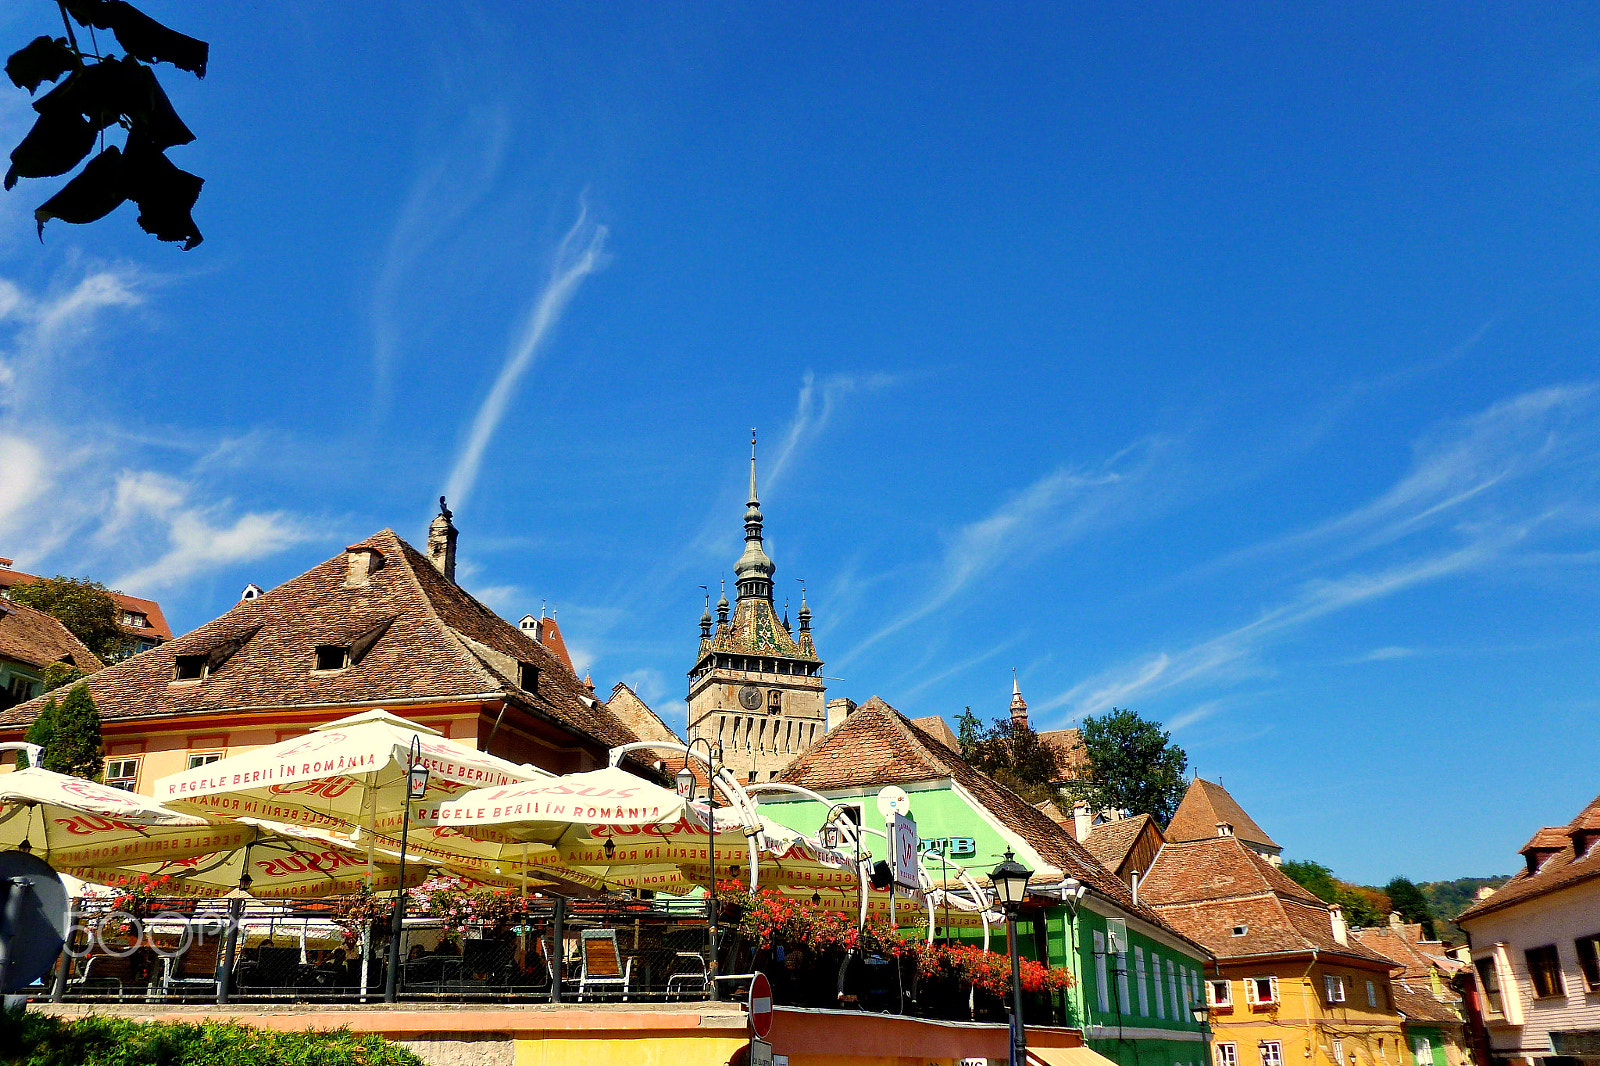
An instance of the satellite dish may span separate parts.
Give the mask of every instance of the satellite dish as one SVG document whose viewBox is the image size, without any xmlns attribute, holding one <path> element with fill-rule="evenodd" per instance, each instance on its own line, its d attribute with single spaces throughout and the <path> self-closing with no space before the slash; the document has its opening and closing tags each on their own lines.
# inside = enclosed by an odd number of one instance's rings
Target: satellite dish
<svg viewBox="0 0 1600 1066">
<path fill-rule="evenodd" d="M 49 972 L 61 952 L 66 937 L 67 894 L 59 876 L 46 862 L 23 851 L 0 851 L 0 993 L 11 994 L 19 992 Z"/>
<path fill-rule="evenodd" d="M 897 786 L 889 786 L 878 792 L 877 805 L 881 816 L 888 820 L 895 814 L 910 814 L 910 799 L 906 792 Z"/>
</svg>

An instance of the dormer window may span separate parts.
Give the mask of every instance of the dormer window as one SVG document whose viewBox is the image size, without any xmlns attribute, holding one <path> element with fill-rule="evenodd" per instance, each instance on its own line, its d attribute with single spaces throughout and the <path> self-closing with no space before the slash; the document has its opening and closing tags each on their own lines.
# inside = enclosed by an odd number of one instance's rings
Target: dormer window
<svg viewBox="0 0 1600 1066">
<path fill-rule="evenodd" d="M 530 693 L 538 693 L 539 669 L 530 663 L 518 661 L 518 676 L 517 683 L 519 688 Z"/>
<path fill-rule="evenodd" d="M 179 681 L 203 679 L 208 673 L 208 655 L 179 655 L 175 657 L 175 667 L 174 678 Z"/>
<path fill-rule="evenodd" d="M 1223 837 L 1230 837 L 1234 835 L 1234 828 L 1232 824 L 1226 823 L 1217 823 L 1218 836 Z"/>
<path fill-rule="evenodd" d="M 1249 930 L 1248 926 L 1244 924 L 1238 924 L 1233 926 L 1231 936 L 1240 937 L 1247 935 Z"/>
<path fill-rule="evenodd" d="M 315 671 L 328 671 L 341 670 L 348 666 L 350 648 L 334 645 L 318 645 L 315 649 Z"/>
<path fill-rule="evenodd" d="M 145 614 L 128 611 L 124 611 L 121 620 L 123 625 L 135 628 L 149 628 L 148 618 Z"/>
</svg>

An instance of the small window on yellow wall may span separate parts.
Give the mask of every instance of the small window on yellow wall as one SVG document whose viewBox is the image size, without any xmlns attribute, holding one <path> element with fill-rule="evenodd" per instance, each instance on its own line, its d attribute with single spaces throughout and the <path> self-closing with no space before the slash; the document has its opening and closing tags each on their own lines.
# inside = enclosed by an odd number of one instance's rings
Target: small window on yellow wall
<svg viewBox="0 0 1600 1066">
<path fill-rule="evenodd" d="M 1247 1002 L 1253 1005 L 1269 1005 L 1277 1002 L 1277 982 L 1275 977 L 1268 976 L 1247 978 L 1244 983 Z"/>
<path fill-rule="evenodd" d="M 1231 994 L 1231 983 L 1226 980 L 1212 980 L 1207 982 L 1208 996 L 1211 1006 L 1224 1007 L 1232 1005 Z"/>
<path fill-rule="evenodd" d="M 1237 1045 L 1228 1041 L 1227 1043 L 1216 1043 L 1215 1051 L 1216 1066 L 1238 1066 Z"/>
<path fill-rule="evenodd" d="M 222 752 L 213 751 L 209 752 L 191 752 L 188 757 L 188 769 L 193 769 L 221 761 L 224 756 Z"/>
<path fill-rule="evenodd" d="M 1346 999 L 1343 975 L 1324 974 L 1325 1000 L 1330 1004 L 1344 1003 Z"/>
</svg>

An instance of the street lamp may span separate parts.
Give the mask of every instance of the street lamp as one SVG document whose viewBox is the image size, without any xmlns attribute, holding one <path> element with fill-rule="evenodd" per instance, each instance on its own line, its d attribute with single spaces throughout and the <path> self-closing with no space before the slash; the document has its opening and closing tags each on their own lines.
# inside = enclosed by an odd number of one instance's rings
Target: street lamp
<svg viewBox="0 0 1600 1066">
<path fill-rule="evenodd" d="M 1024 1066 L 1026 1054 L 1026 1041 L 1022 1015 L 1022 993 L 1017 924 L 1018 911 L 1026 895 L 1032 871 L 1016 861 L 1012 851 L 1008 848 L 1001 863 L 990 874 L 997 901 L 1003 906 L 1007 919 L 1013 987 L 1012 1036 L 1010 1052 L 1010 1066 Z"/>
<path fill-rule="evenodd" d="M 392 916 L 385 994 L 385 1002 L 396 1003 L 398 995 L 400 959 L 406 903 L 405 872 L 409 825 L 412 802 L 423 798 L 428 784 L 429 770 L 422 762 L 420 736 L 414 733 L 408 754 L 404 811 L 398 876 L 399 880 Z"/>
<path fill-rule="evenodd" d="M 708 940 L 709 947 L 708 980 L 710 998 L 714 1001 L 720 998 L 717 982 L 718 965 L 717 948 L 718 905 L 716 890 L 716 859 L 715 798 L 721 753 L 720 746 L 714 746 L 708 737 L 696 737 L 691 739 L 686 747 L 685 768 L 676 776 L 680 796 L 685 794 L 685 775 L 688 775 L 688 796 L 692 797 L 694 776 L 689 766 L 689 758 L 693 756 L 697 744 L 704 744 L 706 751 L 705 761 L 708 779 L 707 813 L 708 833 L 709 889 L 707 898 Z"/>
</svg>

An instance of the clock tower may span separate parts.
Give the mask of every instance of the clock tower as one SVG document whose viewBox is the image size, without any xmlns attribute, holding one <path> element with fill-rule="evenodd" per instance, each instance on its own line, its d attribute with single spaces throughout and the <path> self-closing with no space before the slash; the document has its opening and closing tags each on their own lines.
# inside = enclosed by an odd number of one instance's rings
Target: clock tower
<svg viewBox="0 0 1600 1066">
<path fill-rule="evenodd" d="M 811 613 L 803 595 L 797 618 L 798 631 L 792 631 L 786 614 L 780 620 L 773 597 L 775 565 L 764 550 L 756 478 L 755 439 L 753 434 L 749 498 L 744 518 L 746 547 L 735 565 L 736 601 L 731 609 L 723 591 L 714 623 L 709 602 L 702 616 L 698 657 L 689 677 L 689 737 L 705 737 L 722 748 L 724 762 L 737 776 L 749 780 L 769 780 L 821 737 L 826 729 L 825 687 L 811 633 Z"/>
</svg>

